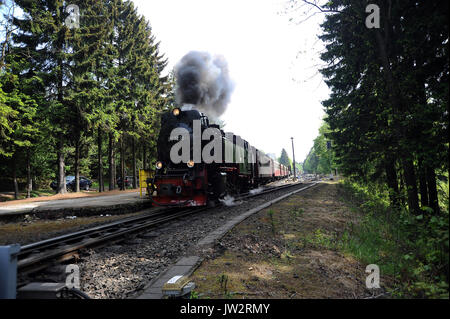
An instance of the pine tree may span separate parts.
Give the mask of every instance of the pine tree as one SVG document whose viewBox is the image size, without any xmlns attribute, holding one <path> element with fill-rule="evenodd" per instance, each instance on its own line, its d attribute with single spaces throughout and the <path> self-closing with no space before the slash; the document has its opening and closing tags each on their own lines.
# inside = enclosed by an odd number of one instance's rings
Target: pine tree
<svg viewBox="0 0 450 319">
<path fill-rule="evenodd" d="M 110 105 L 108 94 L 107 80 L 112 58 L 108 41 L 113 30 L 111 24 L 108 23 L 110 18 L 107 6 L 102 0 L 83 0 L 73 3 L 81 7 L 80 27 L 73 30 L 72 45 L 73 49 L 72 64 L 72 77 L 70 97 L 71 103 L 71 119 L 72 141 L 75 147 L 75 179 L 76 191 L 79 191 L 79 166 L 80 142 L 82 135 L 88 132 L 93 136 L 93 131 L 97 132 L 98 174 L 99 191 L 103 191 L 102 148 L 102 131 L 109 127 L 110 117 L 107 110 Z"/>
<path fill-rule="evenodd" d="M 431 98 L 448 96 L 448 90 L 443 90 L 442 81 L 448 80 L 448 52 L 444 44 L 448 38 L 448 21 L 444 20 L 444 13 L 448 11 L 448 4 L 436 2 L 432 4 L 422 1 L 411 4 L 407 2 L 395 3 L 380 1 L 382 25 L 380 29 L 368 29 L 365 25 L 365 4 L 357 1 L 335 1 L 324 4 L 322 10 L 334 13 L 327 16 L 323 26 L 324 33 L 321 37 L 327 44 L 322 59 L 330 64 L 322 70 L 332 91 L 331 98 L 324 102 L 331 130 L 330 136 L 336 146 L 337 159 L 346 174 L 372 181 L 384 180 L 391 190 L 391 199 L 396 206 L 400 193 L 405 192 L 410 212 L 419 213 L 419 200 L 417 184 L 421 185 L 422 203 L 428 203 L 427 198 L 432 197 L 434 212 L 438 211 L 435 187 L 436 179 L 434 170 L 447 168 L 448 148 L 443 137 L 447 130 L 443 100 Z M 399 189 L 398 180 L 400 174 L 405 185 L 405 190 Z M 434 82 L 439 93 L 429 88 Z M 420 46 L 413 45 L 419 40 Z M 430 15 L 437 19 L 427 19 Z M 425 18 L 418 20 L 418 15 Z"/>
<path fill-rule="evenodd" d="M 108 139 L 108 158 L 110 189 L 114 189 L 116 149 L 120 144 L 121 176 L 125 174 L 127 148 L 131 149 L 133 176 L 139 167 L 138 149 L 144 153 L 144 164 L 154 156 L 155 142 L 159 124 L 159 113 L 173 103 L 173 79 L 168 75 L 161 75 L 168 62 L 159 51 L 159 46 L 147 21 L 138 14 L 132 2 L 119 0 L 76 0 L 69 2 L 54 0 L 33 1 L 17 0 L 17 4 L 24 13 L 11 20 L 10 44 L 1 46 L 7 49 L 8 55 L 2 54 L 2 62 L 12 51 L 16 67 L 12 75 L 19 76 L 19 91 L 5 91 L 5 85 L 15 79 L 3 71 L 0 93 L 0 136 L 0 155 L 12 157 L 11 145 L 19 138 L 15 122 L 23 123 L 14 101 L 34 101 L 36 110 L 33 121 L 39 132 L 25 149 L 26 164 L 17 162 L 20 168 L 27 167 L 27 176 L 31 175 L 30 169 L 34 166 L 34 173 L 38 177 L 43 174 L 42 179 L 57 176 L 58 193 L 65 192 L 65 169 L 74 170 L 77 186 L 81 167 L 98 170 L 99 190 L 103 190 L 104 141 Z M 79 8 L 79 25 L 75 27 L 68 20 L 69 15 L 68 8 Z M 83 157 L 85 153 L 92 154 L 94 145 L 97 150 L 96 163 L 88 168 Z M 57 174 L 50 173 L 49 167 L 57 162 Z"/>
<path fill-rule="evenodd" d="M 279 157 L 279 162 L 287 167 L 291 167 L 290 159 L 289 158 L 286 150 L 283 147 L 281 154 L 280 159 Z"/>
<path fill-rule="evenodd" d="M 38 2 L 25 0 L 17 0 L 16 2 L 24 12 L 23 17 L 14 19 L 15 26 L 19 29 L 14 37 L 17 52 L 29 62 L 36 70 L 36 75 L 44 80 L 46 99 L 46 105 L 41 110 L 50 121 L 52 128 L 52 138 L 54 139 L 57 156 L 57 193 L 66 193 L 65 170 L 65 146 L 67 139 L 68 125 L 67 121 L 68 107 L 66 100 L 67 83 L 70 77 L 70 45 L 68 41 L 70 37 L 70 30 L 65 24 L 67 4 L 63 1 L 47 0 Z"/>
<path fill-rule="evenodd" d="M 145 19 L 137 14 L 132 2 L 123 3 L 119 1 L 112 1 L 113 12 L 116 12 L 114 26 L 114 37 L 113 41 L 114 51 L 117 57 L 117 62 L 113 80 L 113 85 L 115 89 L 114 103 L 116 112 L 119 117 L 117 128 L 120 138 L 121 177 L 125 176 L 125 146 L 131 140 L 132 166 L 133 175 L 136 184 L 136 139 L 151 137 L 155 140 L 154 128 L 157 111 L 167 104 L 166 96 L 168 91 L 167 78 L 160 75 L 167 62 L 159 53 L 158 46 Z"/>
</svg>

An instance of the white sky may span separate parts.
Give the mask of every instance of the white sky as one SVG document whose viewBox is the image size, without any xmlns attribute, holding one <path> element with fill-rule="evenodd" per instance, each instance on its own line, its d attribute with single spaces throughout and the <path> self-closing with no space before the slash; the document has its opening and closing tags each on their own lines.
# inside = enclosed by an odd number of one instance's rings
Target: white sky
<svg viewBox="0 0 450 319">
<path fill-rule="evenodd" d="M 230 75 L 236 86 L 226 113 L 220 118 L 226 122 L 225 130 L 239 135 L 257 148 L 280 156 L 282 147 L 286 149 L 292 159 L 292 150 L 290 136 L 294 137 L 296 161 L 303 161 L 311 148 L 324 114 L 321 103 L 328 95 L 328 88 L 317 71 L 317 65 L 322 64 L 319 58 L 319 53 L 323 48 L 322 43 L 317 38 L 323 16 L 319 14 L 300 24 L 289 23 L 289 16 L 283 13 L 287 0 L 133 0 L 138 9 L 149 21 L 161 49 L 169 59 L 168 72 L 187 53 L 192 50 L 203 51 L 223 55 L 228 63 Z M 301 12 L 297 12 L 296 19 L 300 18 Z"/>
</svg>

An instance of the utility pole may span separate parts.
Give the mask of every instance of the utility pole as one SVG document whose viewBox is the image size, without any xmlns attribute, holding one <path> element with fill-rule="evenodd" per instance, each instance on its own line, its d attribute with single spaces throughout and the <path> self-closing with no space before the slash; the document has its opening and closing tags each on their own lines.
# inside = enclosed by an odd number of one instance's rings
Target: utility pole
<svg viewBox="0 0 450 319">
<path fill-rule="evenodd" d="M 293 137 L 291 137 L 292 148 L 293 154 L 293 165 L 294 179 L 293 178 L 294 182 L 296 179 L 296 175 L 295 160 L 294 146 L 293 141 Z"/>
</svg>

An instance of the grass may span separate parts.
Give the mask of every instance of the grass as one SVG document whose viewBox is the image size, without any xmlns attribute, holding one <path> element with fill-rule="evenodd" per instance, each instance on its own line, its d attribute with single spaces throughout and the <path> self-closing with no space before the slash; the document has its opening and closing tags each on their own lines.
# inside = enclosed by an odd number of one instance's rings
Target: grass
<svg viewBox="0 0 450 319">
<path fill-rule="evenodd" d="M 99 185 L 98 181 L 94 181 L 96 180 L 92 181 L 92 185 L 91 188 L 95 190 L 97 190 L 99 189 Z M 104 189 L 107 190 L 108 190 L 109 186 L 109 181 L 104 181 Z M 124 189 L 133 189 L 132 184 L 129 185 L 129 186 Z M 119 187 L 116 183 L 116 189 L 119 189 Z M 139 188 L 139 184 L 138 183 L 138 187 L 137 190 Z"/>
<path fill-rule="evenodd" d="M 223 291 L 223 295 L 225 296 L 229 296 L 229 292 L 227 287 L 228 281 L 228 275 L 224 274 L 221 274 L 218 279 L 219 284 L 220 282 L 220 287 Z"/>
<path fill-rule="evenodd" d="M 54 195 L 55 193 L 53 190 L 49 189 L 42 189 L 40 190 L 33 190 L 31 193 L 31 198 L 41 197 Z M 4 196 L 6 195 L 0 195 L 0 201 L 10 201 L 15 200 L 14 197 L 13 193 L 12 195 Z M 18 199 L 26 199 L 27 197 L 27 192 L 25 191 L 20 191 L 19 194 Z"/>
<path fill-rule="evenodd" d="M 360 185 L 345 181 L 341 183 L 324 184 L 313 191 L 307 191 L 274 205 L 240 224 L 228 235 L 233 248 L 216 259 L 205 262 L 194 274 L 194 280 L 198 285 L 197 292 L 201 292 L 202 298 L 206 296 L 224 298 L 258 297 L 273 298 L 357 298 L 371 294 L 388 293 L 386 297 L 403 298 L 448 298 L 448 211 L 443 211 L 440 216 L 434 216 L 425 210 L 422 215 L 414 216 L 405 211 L 394 211 L 389 206 L 388 193 L 372 189 L 370 185 Z M 370 263 L 379 266 L 382 291 L 367 291 L 364 283 L 367 276 L 365 269 Z"/>
<path fill-rule="evenodd" d="M 380 190 L 376 191 L 369 185 L 360 185 L 344 181 L 340 183 L 323 184 L 315 189 L 291 197 L 251 217 L 237 226 L 223 240 L 224 244 L 229 240 L 233 248 L 214 260 L 205 261 L 192 277 L 199 287 L 195 290 L 205 296 L 224 298 L 258 297 L 265 298 L 353 298 L 365 297 L 369 294 L 389 293 L 385 297 L 404 298 L 448 298 L 448 212 L 443 211 L 441 216 L 433 216 L 425 210 L 422 215 L 414 216 L 405 211 L 394 211 L 389 207 L 388 194 Z M 379 266 L 382 291 L 367 291 L 365 286 L 366 268 L 370 263 Z M 226 275 L 228 279 L 226 283 L 219 281 L 221 275 Z"/>
<path fill-rule="evenodd" d="M 54 190 L 50 189 L 40 189 L 38 190 L 33 190 L 31 193 L 31 198 L 43 197 L 55 195 L 56 193 Z M 10 201 L 14 201 L 14 193 L 12 192 L 7 193 L 9 194 L 0 194 L 0 202 Z M 94 193 L 98 191 L 99 187 L 98 181 L 93 180 L 89 191 L 90 193 Z M 19 193 L 18 200 L 25 199 L 27 198 L 27 192 L 25 191 L 20 191 Z M 104 188 L 106 192 L 109 188 L 109 183 L 110 182 L 106 181 L 104 183 Z M 72 193 L 72 190 L 69 188 L 67 189 L 68 193 Z M 128 186 L 130 187 L 126 187 L 126 189 L 133 189 L 133 186 Z M 116 184 L 116 189 L 119 189 L 117 185 Z M 84 190 L 80 190 L 81 193 Z"/>
<path fill-rule="evenodd" d="M 98 181 L 94 181 L 96 180 L 92 181 L 92 186 L 90 187 L 94 190 L 98 190 L 99 189 L 99 185 Z M 108 190 L 109 186 L 109 181 L 104 181 L 104 189 L 107 190 Z"/>
<path fill-rule="evenodd" d="M 363 223 L 352 231 L 347 231 L 342 235 L 341 249 L 346 252 L 350 253 L 360 260 L 368 264 L 382 264 L 383 272 L 389 275 L 396 275 L 398 272 L 398 257 L 402 253 L 397 250 L 399 244 L 398 233 L 391 224 L 380 218 L 375 218 L 371 216 L 366 218 Z"/>
<path fill-rule="evenodd" d="M 387 196 L 369 190 L 365 187 L 349 182 L 340 185 L 344 201 L 354 211 L 362 211 L 364 217 L 360 223 L 356 225 L 350 224 L 347 231 L 343 233 L 342 237 L 338 245 L 341 250 L 354 256 L 366 264 L 377 264 L 383 273 L 394 278 L 393 289 L 397 297 L 432 298 L 448 298 L 448 227 L 448 211 L 440 217 L 425 215 L 414 216 L 405 211 L 394 211 L 388 206 Z"/>
<path fill-rule="evenodd" d="M 222 240 L 225 246 L 228 240 L 232 243 L 231 247 L 218 257 L 204 261 L 191 277 L 197 286 L 193 297 L 230 298 L 351 298 L 365 295 L 363 282 L 365 278 L 364 267 L 354 258 L 346 256 L 337 252 L 338 242 L 338 230 L 342 233 L 345 227 L 343 220 L 352 219 L 351 213 L 347 211 L 334 199 L 336 185 L 322 185 L 315 190 L 295 195 L 256 214 L 238 225 Z"/>
<path fill-rule="evenodd" d="M 270 221 L 272 233 L 274 235 L 276 234 L 274 218 L 274 216 L 273 218 L 274 212 L 271 208 L 268 212 L 268 214 Z"/>
<path fill-rule="evenodd" d="M 304 213 L 304 209 L 302 208 L 294 208 L 296 209 L 292 209 L 290 212 L 293 218 L 295 218 L 299 217 Z"/>
</svg>

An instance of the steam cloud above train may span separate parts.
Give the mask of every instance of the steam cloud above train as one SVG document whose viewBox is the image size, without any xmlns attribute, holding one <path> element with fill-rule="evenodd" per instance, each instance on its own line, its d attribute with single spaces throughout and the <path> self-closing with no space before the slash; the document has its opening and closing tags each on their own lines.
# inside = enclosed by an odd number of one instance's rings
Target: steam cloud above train
<svg viewBox="0 0 450 319">
<path fill-rule="evenodd" d="M 179 105 L 187 104 L 194 105 L 196 109 L 213 118 L 218 118 L 225 112 L 235 85 L 229 76 L 228 65 L 224 57 L 220 55 L 212 55 L 208 52 L 192 51 L 183 57 L 175 67 L 176 89 L 176 100 Z"/>
</svg>

